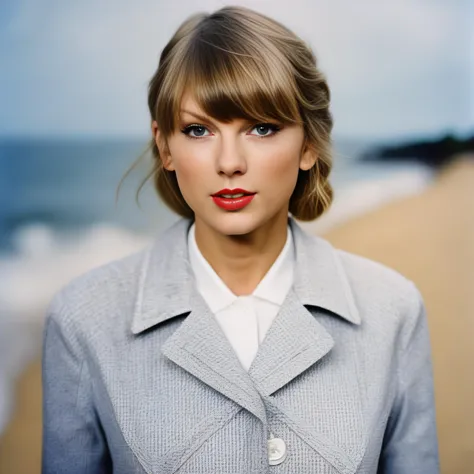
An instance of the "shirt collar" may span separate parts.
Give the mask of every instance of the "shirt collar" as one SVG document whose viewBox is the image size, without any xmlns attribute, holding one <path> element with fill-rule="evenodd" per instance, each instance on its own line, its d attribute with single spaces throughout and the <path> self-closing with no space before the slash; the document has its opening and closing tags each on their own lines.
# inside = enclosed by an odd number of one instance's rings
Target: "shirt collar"
<svg viewBox="0 0 474 474">
<path fill-rule="evenodd" d="M 195 226 L 193 222 L 188 234 L 188 244 L 189 260 L 195 276 L 197 288 L 214 314 L 230 305 L 238 298 L 224 283 L 204 257 L 198 248 L 195 237 Z M 285 244 L 279 255 L 263 278 L 255 289 L 252 295 L 266 301 L 279 305 L 281 305 L 293 282 L 293 272 L 295 253 L 292 234 L 289 224 L 287 227 L 287 236 Z"/>
</svg>

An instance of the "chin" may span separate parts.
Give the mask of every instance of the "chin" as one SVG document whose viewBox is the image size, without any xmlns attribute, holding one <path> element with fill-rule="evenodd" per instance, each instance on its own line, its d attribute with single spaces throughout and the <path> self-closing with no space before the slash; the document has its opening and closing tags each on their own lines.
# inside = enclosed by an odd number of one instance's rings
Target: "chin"
<svg viewBox="0 0 474 474">
<path fill-rule="evenodd" d="M 236 211 L 234 212 L 229 212 L 217 217 L 213 216 L 212 222 L 208 221 L 208 225 L 218 232 L 224 235 L 243 235 L 251 233 L 257 229 L 263 224 L 264 220 L 254 214 L 256 213 Z"/>
</svg>

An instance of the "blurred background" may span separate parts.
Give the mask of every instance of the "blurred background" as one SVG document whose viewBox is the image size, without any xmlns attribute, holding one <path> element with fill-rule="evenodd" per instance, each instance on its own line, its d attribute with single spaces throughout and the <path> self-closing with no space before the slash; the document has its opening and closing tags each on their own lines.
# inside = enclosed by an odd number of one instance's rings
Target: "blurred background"
<svg viewBox="0 0 474 474">
<path fill-rule="evenodd" d="M 168 2 L 145 0 L 130 2 L 0 0 L 0 474 L 40 473 L 41 440 L 41 385 L 40 360 L 44 311 L 53 294 L 73 277 L 96 266 L 138 250 L 177 219 L 156 197 L 149 183 L 144 188 L 137 206 L 134 194 L 150 168 L 146 155 L 124 182 L 117 201 L 115 193 L 121 177 L 145 149 L 149 135 L 149 119 L 146 105 L 147 83 L 156 68 L 160 52 L 181 22 L 194 11 L 212 11 L 228 3 L 213 0 Z M 400 0 L 388 3 L 375 0 L 283 1 L 254 0 L 232 2 L 256 9 L 286 24 L 311 45 L 331 88 L 334 120 L 334 167 L 331 180 L 335 190 L 335 202 L 327 214 L 305 228 L 330 240 L 335 246 L 386 263 L 414 281 L 422 293 L 428 310 L 433 356 L 441 462 L 443 474 L 471 474 L 474 463 L 474 375 L 473 366 L 474 303 L 474 1 L 464 0 Z"/>
</svg>

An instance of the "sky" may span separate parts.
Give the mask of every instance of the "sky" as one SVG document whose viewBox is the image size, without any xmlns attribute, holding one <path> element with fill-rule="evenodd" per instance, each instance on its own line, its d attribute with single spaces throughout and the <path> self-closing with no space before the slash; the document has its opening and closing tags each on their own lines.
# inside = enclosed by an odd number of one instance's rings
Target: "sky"
<svg viewBox="0 0 474 474">
<path fill-rule="evenodd" d="M 0 0 L 0 136 L 84 136 L 140 137 L 149 135 L 149 118 L 146 104 L 147 84 L 157 65 L 160 52 L 181 22 L 196 11 L 211 12 L 229 3 L 215 0 L 165 2 L 161 0 L 70 1 L 64 0 Z M 251 7 L 282 22 L 310 44 L 331 87 L 335 136 L 373 139 L 434 135 L 447 132 L 466 133 L 474 129 L 474 34 L 469 26 L 474 24 L 474 2 L 467 0 L 398 0 L 394 2 L 379 0 L 264 0 L 236 1 L 230 3 Z"/>
</svg>

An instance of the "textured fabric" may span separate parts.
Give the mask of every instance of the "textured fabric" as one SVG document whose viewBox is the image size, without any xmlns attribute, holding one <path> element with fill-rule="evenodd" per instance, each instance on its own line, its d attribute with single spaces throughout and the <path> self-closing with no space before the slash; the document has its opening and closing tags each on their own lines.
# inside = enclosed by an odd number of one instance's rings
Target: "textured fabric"
<svg viewBox="0 0 474 474">
<path fill-rule="evenodd" d="M 195 279 L 197 289 L 208 306 L 236 354 L 244 369 L 248 370 L 257 352 L 259 347 L 293 283 L 294 263 L 294 248 L 291 227 L 287 225 L 287 236 L 286 241 L 280 253 L 251 295 L 237 296 L 227 287 L 201 253 L 195 239 L 195 227 L 193 223 L 188 234 L 188 251 L 190 263 Z"/>
<path fill-rule="evenodd" d="M 308 235 L 290 218 L 296 253 L 294 282 L 248 370 L 244 370 L 209 308 L 197 290 L 188 258 L 187 235 L 191 222 L 183 219 L 142 251 L 93 270 L 73 280 L 58 293 L 49 306 L 44 336 L 43 367 L 43 474 L 155 473 L 208 474 L 318 473 L 323 474 L 435 474 L 439 472 L 429 335 L 423 299 L 414 284 L 398 273 L 373 261 L 333 248 L 326 240 Z M 288 455 L 280 465 L 268 465 L 267 439 L 270 432 L 285 441 Z"/>
</svg>

